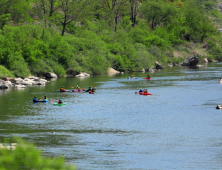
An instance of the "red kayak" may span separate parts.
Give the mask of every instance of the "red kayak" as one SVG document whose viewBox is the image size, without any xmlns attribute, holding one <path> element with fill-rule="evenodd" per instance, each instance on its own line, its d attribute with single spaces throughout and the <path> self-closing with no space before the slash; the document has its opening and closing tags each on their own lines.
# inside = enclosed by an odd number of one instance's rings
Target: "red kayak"
<svg viewBox="0 0 222 170">
<path fill-rule="evenodd" d="M 146 78 L 148 77 L 144 78 L 143 79 L 153 80 L 151 79 L 153 78 Z"/>
<path fill-rule="evenodd" d="M 138 94 L 143 95 L 152 95 L 152 93 L 147 93 L 141 92 Z"/>
<path fill-rule="evenodd" d="M 89 94 L 94 94 L 94 92 L 90 91 L 89 90 Z"/>
</svg>

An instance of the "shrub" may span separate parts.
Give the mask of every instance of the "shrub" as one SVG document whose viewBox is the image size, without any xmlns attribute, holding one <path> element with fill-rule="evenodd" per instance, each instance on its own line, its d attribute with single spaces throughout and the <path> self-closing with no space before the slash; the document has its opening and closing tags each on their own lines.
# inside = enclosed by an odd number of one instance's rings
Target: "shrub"
<svg viewBox="0 0 222 170">
<path fill-rule="evenodd" d="M 14 77 L 14 76 L 8 69 L 1 65 L 0 66 L 0 77 L 6 76 L 7 77 Z"/>
<path fill-rule="evenodd" d="M 62 157 L 54 158 L 49 158 L 41 156 L 41 151 L 35 148 L 36 147 L 32 144 L 28 144 L 26 143 L 22 140 L 18 138 L 14 138 L 14 141 L 20 145 L 17 145 L 15 150 L 13 151 L 5 149 L 0 149 L 0 169 L 2 170 L 15 169 L 19 170 L 20 169 L 32 169 L 41 170 L 45 169 L 56 170 L 73 170 L 77 169 L 75 167 L 70 165 L 66 165 L 63 158 Z"/>
<path fill-rule="evenodd" d="M 61 77 L 65 76 L 66 72 L 64 68 L 63 69 L 62 65 L 59 65 L 59 64 L 54 67 L 54 72 L 57 76 Z"/>
</svg>

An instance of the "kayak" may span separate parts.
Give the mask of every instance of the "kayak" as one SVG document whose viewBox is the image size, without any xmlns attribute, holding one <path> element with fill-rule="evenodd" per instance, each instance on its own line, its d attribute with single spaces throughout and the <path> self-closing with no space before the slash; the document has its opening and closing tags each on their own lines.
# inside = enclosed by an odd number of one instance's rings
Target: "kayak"
<svg viewBox="0 0 222 170">
<path fill-rule="evenodd" d="M 152 95 L 152 93 L 147 93 L 141 92 L 138 94 L 143 95 Z"/>
<path fill-rule="evenodd" d="M 134 78 L 129 77 L 126 79 L 137 79 L 139 77 L 132 77 Z"/>
<path fill-rule="evenodd" d="M 72 90 L 72 92 L 80 92 L 84 91 L 79 89 L 76 89 Z"/>
<path fill-rule="evenodd" d="M 143 79 L 153 80 L 151 79 L 153 78 L 146 78 L 148 77 L 144 78 Z"/>
<path fill-rule="evenodd" d="M 41 102 L 48 102 L 48 99 L 42 99 L 44 100 L 34 101 L 33 100 L 34 103 Z"/>
<path fill-rule="evenodd" d="M 57 103 L 53 103 L 54 106 L 59 106 L 66 105 L 66 103 L 60 103 L 62 104 Z"/>
<path fill-rule="evenodd" d="M 89 90 L 89 94 L 94 94 L 94 92 L 90 91 Z"/>
<path fill-rule="evenodd" d="M 70 90 L 61 91 L 59 90 L 54 92 L 70 92 Z"/>
</svg>

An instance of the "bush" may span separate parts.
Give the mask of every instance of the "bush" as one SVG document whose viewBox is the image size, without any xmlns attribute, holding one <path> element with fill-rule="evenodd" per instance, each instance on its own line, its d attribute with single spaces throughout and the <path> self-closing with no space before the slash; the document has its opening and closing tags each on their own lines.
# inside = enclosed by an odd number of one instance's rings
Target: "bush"
<svg viewBox="0 0 222 170">
<path fill-rule="evenodd" d="M 49 170 L 73 170 L 77 169 L 75 167 L 70 165 L 66 165 L 63 158 L 62 157 L 54 158 L 49 158 L 41 156 L 41 152 L 37 149 L 35 147 L 33 144 L 28 144 L 26 143 L 22 140 L 18 138 L 14 138 L 14 141 L 20 145 L 17 145 L 15 150 L 13 151 L 5 149 L 0 149 L 0 169 L 2 170 L 15 169 L 13 170 L 27 169 L 44 170 L 42 169 Z"/>
<path fill-rule="evenodd" d="M 59 64 L 54 67 L 54 72 L 57 76 L 62 77 L 66 75 L 66 71 L 65 70 L 62 66 L 63 65 L 59 65 Z"/>
<path fill-rule="evenodd" d="M 1 65 L 0 66 L 0 77 L 5 77 L 3 76 L 10 77 L 14 77 L 14 76 L 8 69 Z"/>
</svg>

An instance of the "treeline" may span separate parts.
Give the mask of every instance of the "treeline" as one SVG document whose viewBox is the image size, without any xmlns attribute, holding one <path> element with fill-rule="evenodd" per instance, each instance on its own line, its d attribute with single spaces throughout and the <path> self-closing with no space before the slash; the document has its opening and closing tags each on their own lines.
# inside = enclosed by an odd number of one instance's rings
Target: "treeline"
<svg viewBox="0 0 222 170">
<path fill-rule="evenodd" d="M 112 67 L 120 71 L 137 71 L 145 69 L 154 64 L 156 60 L 163 64 L 170 62 L 178 63 L 183 60 L 173 56 L 174 46 L 188 42 L 202 43 L 206 41 L 209 43 L 209 50 L 212 58 L 221 59 L 222 54 L 220 38 L 220 34 L 218 30 L 212 22 L 212 18 L 220 22 L 221 16 L 219 12 L 216 8 L 217 4 L 217 0 L 113 0 L 11 0 L 1 0 L 0 5 L 0 63 L 12 73 L 16 76 L 41 75 L 48 71 L 54 72 L 60 76 L 67 74 L 76 74 L 82 71 L 88 72 L 92 74 L 101 74 L 106 73 L 108 67 Z"/>
</svg>

